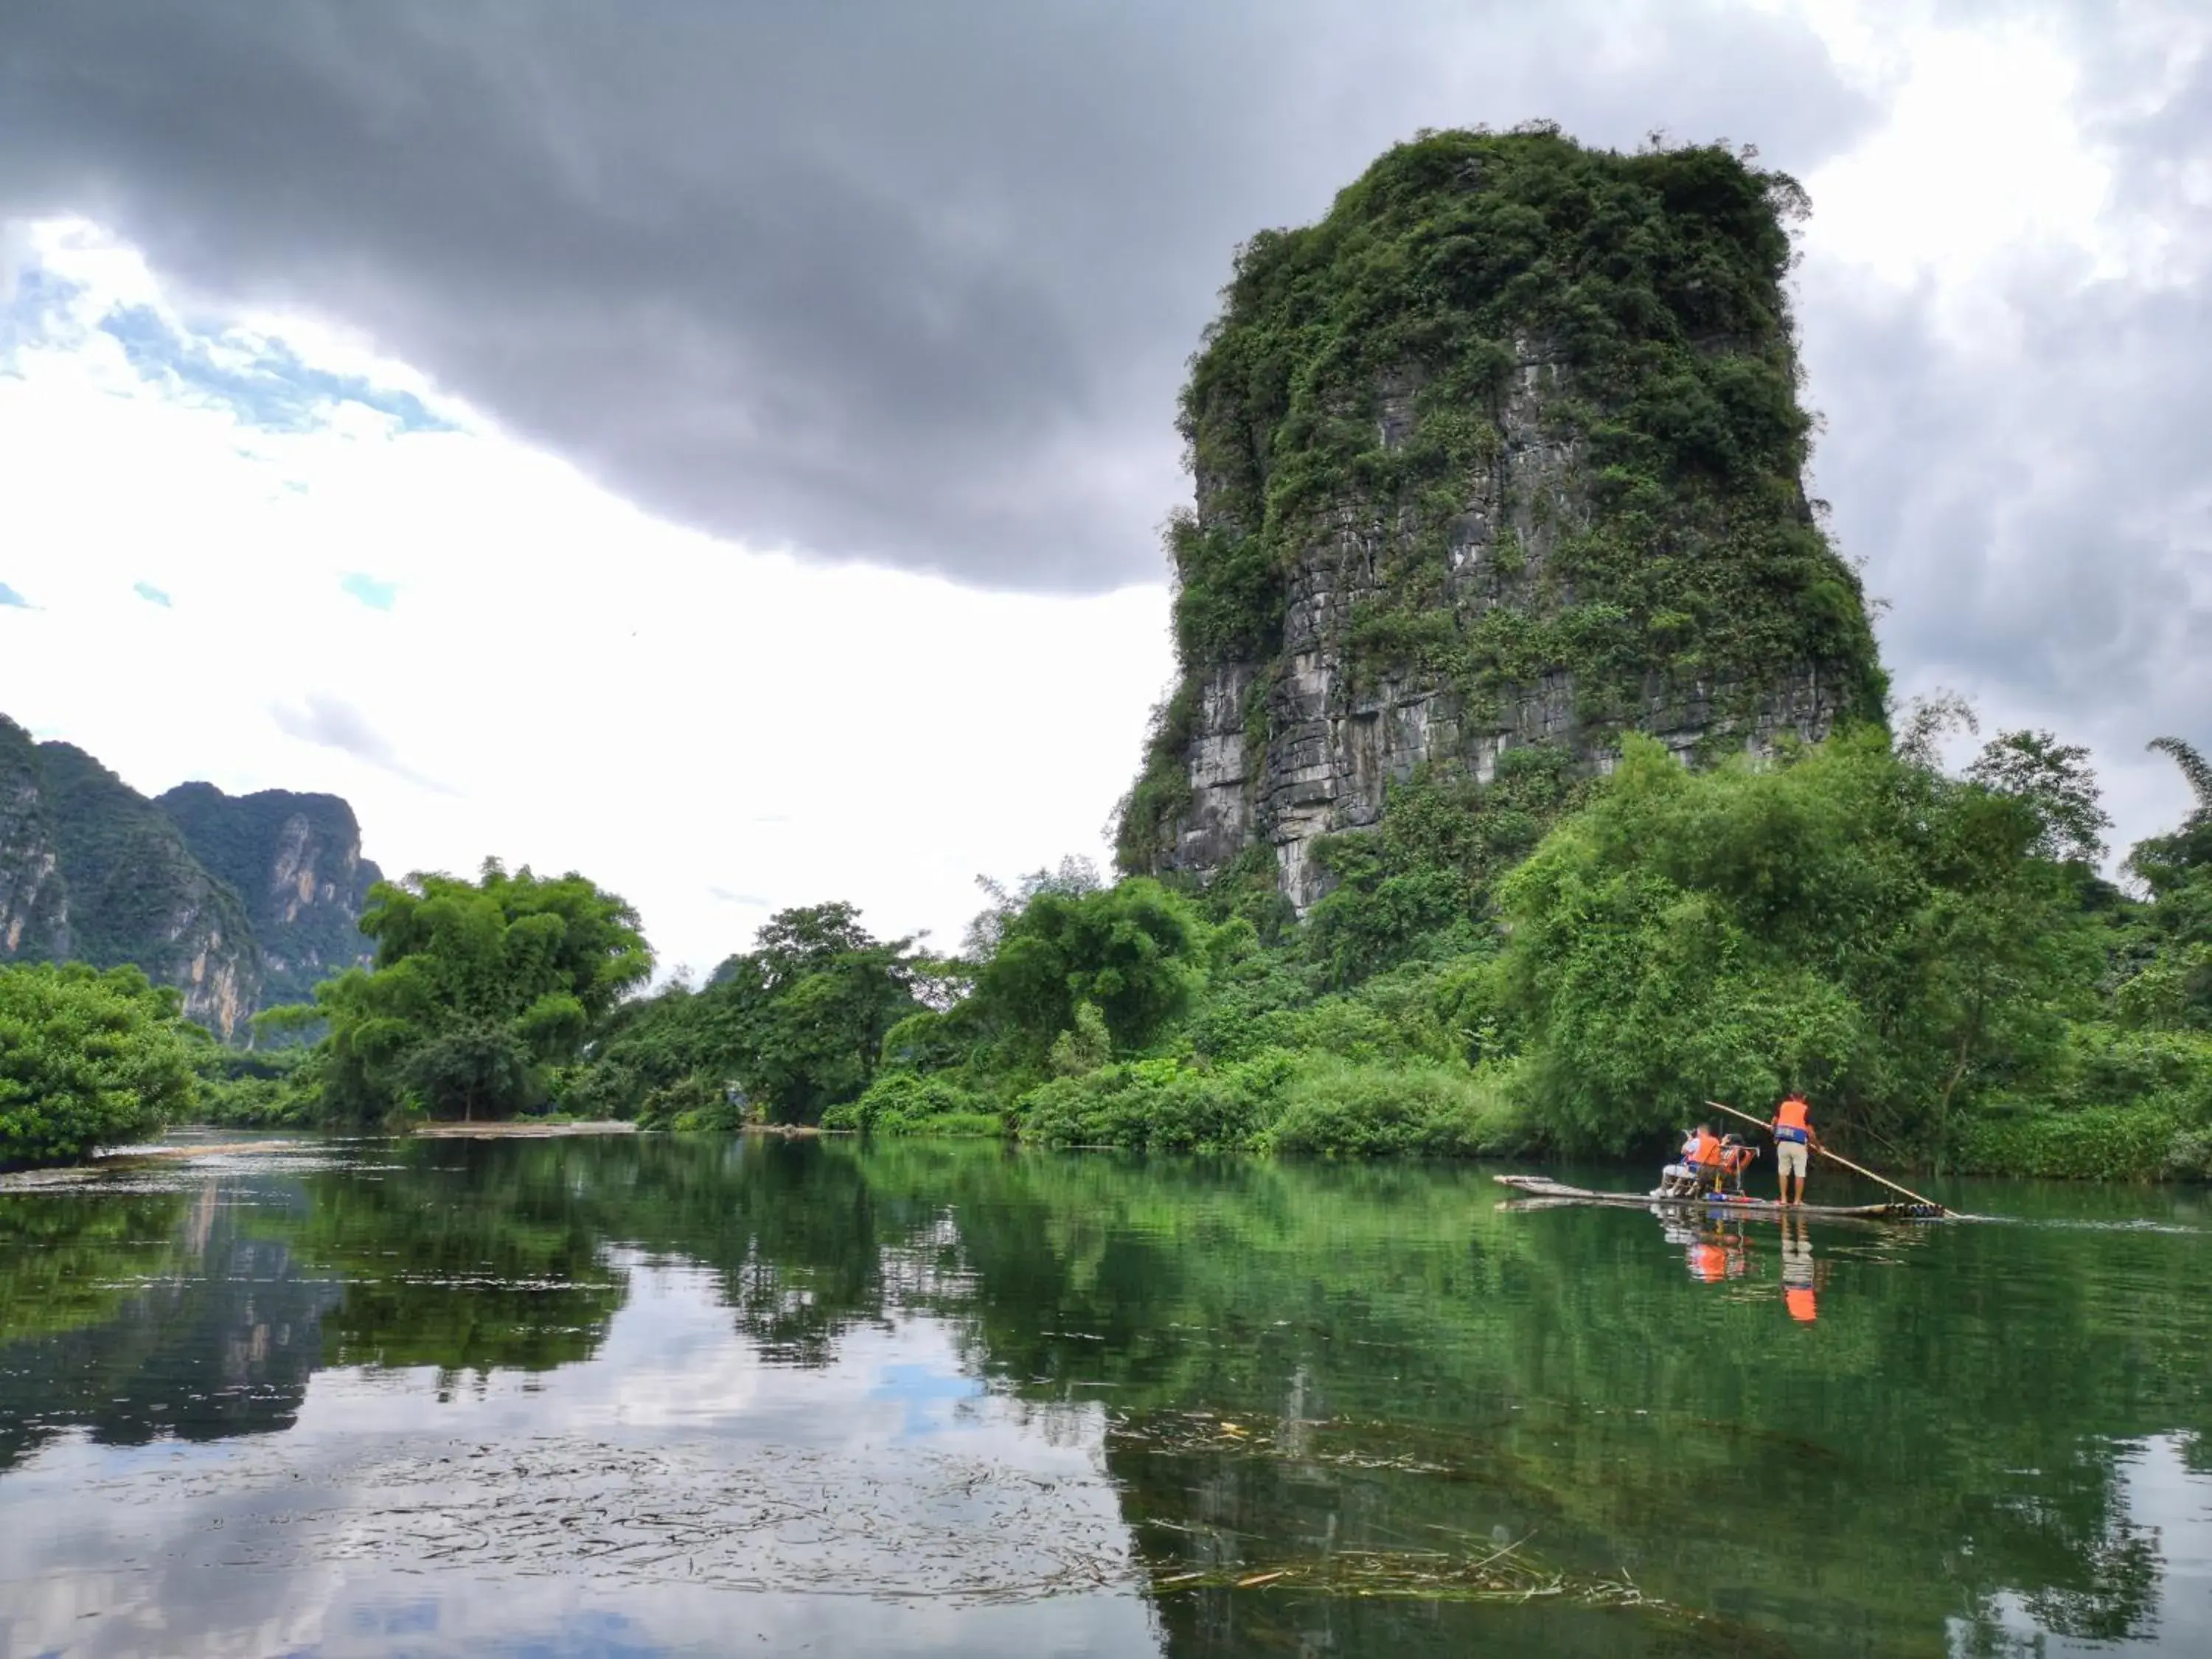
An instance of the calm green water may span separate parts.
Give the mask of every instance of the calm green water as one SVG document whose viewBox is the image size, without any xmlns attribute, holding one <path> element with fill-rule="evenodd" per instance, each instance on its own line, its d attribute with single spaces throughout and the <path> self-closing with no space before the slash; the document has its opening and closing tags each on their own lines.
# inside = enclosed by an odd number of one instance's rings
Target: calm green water
<svg viewBox="0 0 2212 1659">
<path fill-rule="evenodd" d="M 308 1144 L 61 1190 L 0 1191 L 0 1655 L 641 1656 L 659 1654 L 1867 1656 L 2212 1653 L 2212 1221 L 2200 1197 L 2154 1191 L 1980 1186 L 1956 1195 L 2002 1219 L 1908 1232 L 1843 1224 L 1683 1231 L 1641 1210 L 1503 1211 L 1483 1171 L 1036 1156 L 964 1146 L 768 1145 L 647 1137 L 529 1143 Z"/>
</svg>

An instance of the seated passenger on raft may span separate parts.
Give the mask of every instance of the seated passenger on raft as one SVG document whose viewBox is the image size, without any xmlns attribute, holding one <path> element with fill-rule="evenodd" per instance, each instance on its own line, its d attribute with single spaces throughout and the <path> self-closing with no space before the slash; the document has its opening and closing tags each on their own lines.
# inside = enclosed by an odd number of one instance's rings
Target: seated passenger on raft
<svg viewBox="0 0 2212 1659">
<path fill-rule="evenodd" d="M 1722 1170 L 1731 1192 L 1737 1196 L 1743 1195 L 1743 1173 L 1759 1155 L 1759 1148 L 1741 1141 L 1736 1135 L 1731 1133 L 1723 1137 L 1722 1146 Z"/>
<path fill-rule="evenodd" d="M 1666 1198 L 1693 1196 L 1718 1187 L 1727 1172 L 1721 1139 L 1715 1134 L 1710 1123 L 1698 1125 L 1684 1140 L 1679 1161 L 1662 1170 L 1662 1184 L 1653 1195 Z"/>
</svg>

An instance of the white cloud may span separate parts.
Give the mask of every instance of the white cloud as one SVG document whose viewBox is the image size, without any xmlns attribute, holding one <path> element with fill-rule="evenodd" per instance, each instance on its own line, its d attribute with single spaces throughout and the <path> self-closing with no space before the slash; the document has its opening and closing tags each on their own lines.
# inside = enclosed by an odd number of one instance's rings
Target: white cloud
<svg viewBox="0 0 2212 1659">
<path fill-rule="evenodd" d="M 2212 685 L 2212 578 L 2206 577 L 2206 500 L 2195 472 L 2163 459 L 2161 426 L 2187 420 L 2167 384 L 2202 337 L 2185 308 L 2157 312 L 2161 297 L 2201 290 L 2212 245 L 2198 228 L 2210 173 L 2142 142 L 2144 128 L 2184 94 L 2212 35 L 2205 20 L 2156 0 L 2097 10 L 2090 25 L 2062 3 L 1966 9 L 1923 0 L 1788 0 L 1881 115 L 1863 140 L 1807 176 L 1815 210 L 1805 236 L 1800 304 L 1810 399 L 1828 419 L 1814 467 L 1816 491 L 1832 498 L 1843 549 L 1865 560 L 1870 591 L 1894 605 L 1879 631 L 1900 694 L 1962 690 L 1980 707 L 1985 731 L 2034 725 L 2092 744 L 2115 819 L 2114 852 L 2179 820 L 2190 798 L 2174 769 L 2142 746 L 2162 731 L 2191 736 Z"/>
<path fill-rule="evenodd" d="M 129 252 L 72 225 L 33 235 L 33 266 L 76 287 L 18 345 L 0 389 L 0 452 L 10 456 L 10 581 L 41 608 L 0 612 L 0 711 L 80 743 L 149 792 L 195 776 L 232 788 L 331 789 L 355 802 L 370 854 L 387 867 L 472 870 L 483 855 L 586 872 L 637 902 L 665 961 L 709 963 L 744 944 L 761 907 L 851 898 L 878 930 L 954 938 L 976 903 L 971 880 L 1099 850 L 1098 830 L 1137 764 L 1145 711 L 1170 674 L 1165 593 L 1155 586 L 1085 600 L 981 593 L 919 575 L 811 567 L 780 553 L 745 551 L 653 520 L 459 409 L 435 405 L 453 430 L 410 431 L 362 404 L 337 404 L 313 430 L 262 430 L 216 401 L 142 377 L 98 324 L 110 305 L 152 306 L 184 325 Z M 338 348 L 324 362 L 320 334 L 276 335 L 264 318 L 256 334 L 314 368 L 429 396 L 417 380 Z M 378 611 L 347 592 L 361 572 L 406 602 Z M 173 611 L 135 597 L 136 581 L 173 597 Z"/>
</svg>

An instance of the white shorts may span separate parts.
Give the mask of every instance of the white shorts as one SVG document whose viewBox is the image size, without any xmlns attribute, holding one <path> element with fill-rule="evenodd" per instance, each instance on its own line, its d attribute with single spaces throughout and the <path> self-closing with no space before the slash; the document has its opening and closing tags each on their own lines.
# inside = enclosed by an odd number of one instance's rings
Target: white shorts
<svg viewBox="0 0 2212 1659">
<path fill-rule="evenodd" d="M 1783 1176 L 1795 1176 L 1802 1181 L 1806 1176 L 1808 1159 L 1808 1150 L 1806 1143 L 1784 1140 L 1777 1142 L 1775 1146 L 1778 1174 Z"/>
</svg>

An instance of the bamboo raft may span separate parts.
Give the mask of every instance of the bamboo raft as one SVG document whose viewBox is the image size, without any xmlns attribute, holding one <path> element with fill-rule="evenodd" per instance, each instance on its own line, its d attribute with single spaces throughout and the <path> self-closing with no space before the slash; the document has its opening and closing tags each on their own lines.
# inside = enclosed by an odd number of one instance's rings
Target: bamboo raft
<svg viewBox="0 0 2212 1659">
<path fill-rule="evenodd" d="M 1662 1198 L 1649 1194 L 1586 1189 L 1571 1186 L 1540 1175 L 1496 1175 L 1496 1182 L 1523 1194 L 1528 1208 L 1560 1204 L 1593 1205 L 1686 1212 L 1701 1210 L 1711 1215 L 1777 1219 L 1796 1216 L 1904 1222 L 1945 1219 L 1948 1213 L 1937 1206 L 1897 1200 L 1856 1206 L 1782 1205 L 1773 1200 L 1718 1193 L 1691 1197 Z"/>
</svg>

